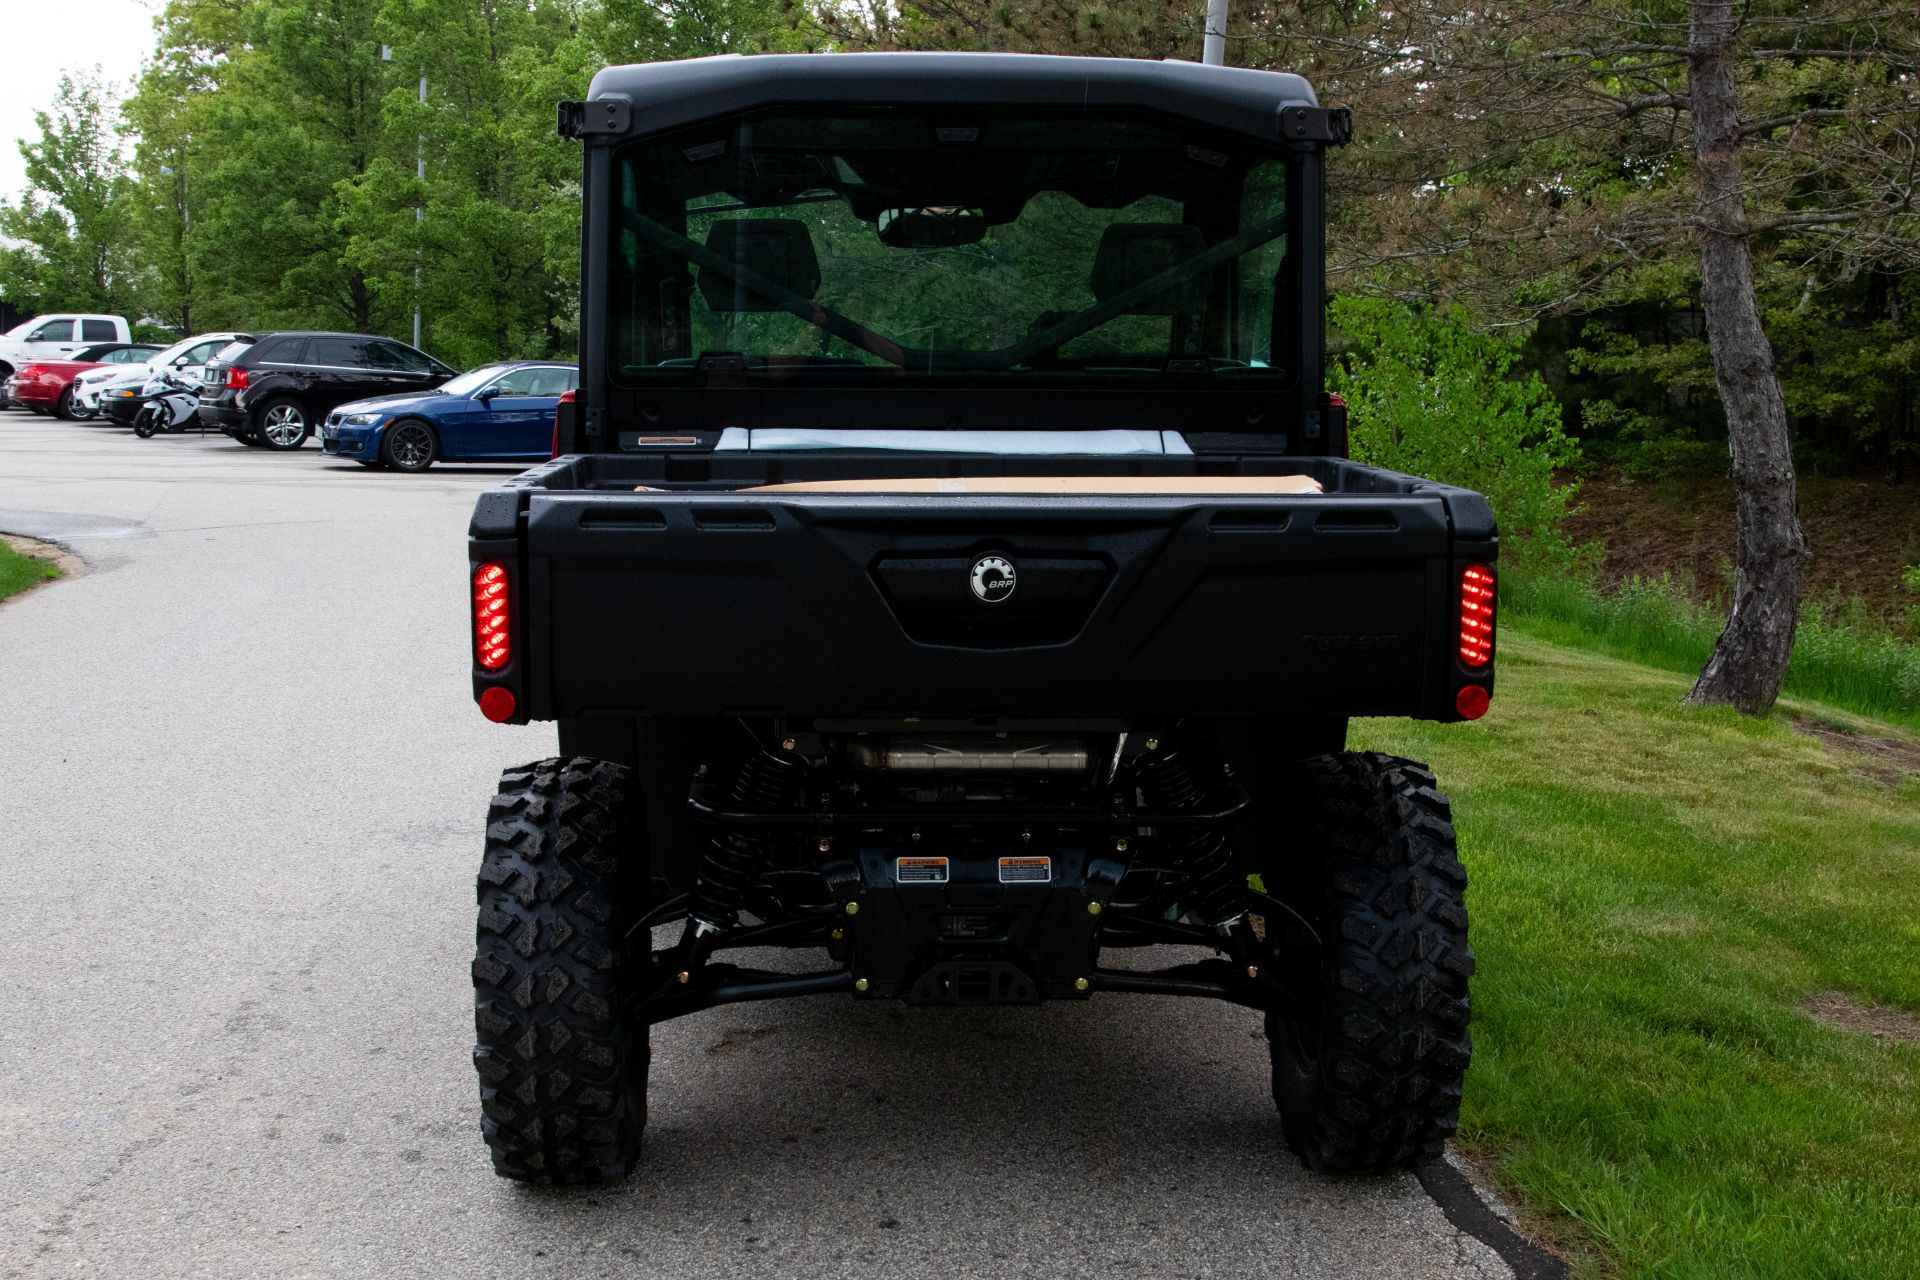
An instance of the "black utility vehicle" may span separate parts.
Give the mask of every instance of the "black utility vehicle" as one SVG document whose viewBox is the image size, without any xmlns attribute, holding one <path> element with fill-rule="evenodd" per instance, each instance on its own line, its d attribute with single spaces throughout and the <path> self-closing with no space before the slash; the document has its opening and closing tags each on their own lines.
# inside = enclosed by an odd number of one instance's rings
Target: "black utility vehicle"
<svg viewBox="0 0 1920 1280">
<path fill-rule="evenodd" d="M 300 447 L 334 407 L 374 396 L 428 390 L 450 379 L 457 371 L 411 346 L 383 337 L 331 332 L 282 332 L 269 334 L 229 356 L 225 352 L 207 367 L 198 412 L 202 420 L 240 441 L 282 451 Z"/>
<path fill-rule="evenodd" d="M 1492 686 L 1494 520 L 1479 494 L 1347 462 L 1345 409 L 1322 391 L 1324 151 L 1350 130 L 1297 76 L 1185 64 L 1008 55 L 876 54 L 724 58 L 604 70 L 559 126 L 586 145 L 581 392 L 559 412 L 556 459 L 482 495 L 470 529 L 474 694 L 495 721 L 557 720 L 560 756 L 507 771 L 489 812 L 474 967 L 483 1130 L 501 1175 L 567 1184 L 623 1177 L 641 1149 L 651 1024 L 733 1002 L 827 993 L 932 1006 L 1027 1004 L 1129 992 L 1222 999 L 1262 1013 L 1287 1140 L 1312 1168 L 1393 1169 L 1434 1156 L 1454 1126 L 1469 1046 L 1467 915 L 1448 804 L 1421 763 L 1343 750 L 1350 715 L 1457 721 L 1484 713 Z M 739 962 L 744 947 L 822 952 L 794 969 Z M 1112 949 L 1185 947 L 1162 967 L 1108 964 Z"/>
</svg>

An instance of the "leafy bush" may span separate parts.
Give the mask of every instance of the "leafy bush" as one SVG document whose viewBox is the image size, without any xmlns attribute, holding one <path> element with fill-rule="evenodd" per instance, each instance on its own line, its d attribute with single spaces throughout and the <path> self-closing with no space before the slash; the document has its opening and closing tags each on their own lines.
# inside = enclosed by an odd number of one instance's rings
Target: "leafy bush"
<svg viewBox="0 0 1920 1280">
<path fill-rule="evenodd" d="M 1567 565 L 1576 558 L 1562 528 L 1575 490 L 1555 482 L 1555 476 L 1578 462 L 1578 444 L 1562 432 L 1560 406 L 1537 373 L 1515 371 L 1520 345 L 1513 336 L 1473 329 L 1459 313 L 1432 311 L 1378 298 L 1340 297 L 1331 302 L 1330 315 L 1338 336 L 1328 383 L 1349 405 L 1353 456 L 1367 463 L 1475 489 L 1487 495 L 1499 519 L 1504 553 L 1530 565 Z"/>
</svg>

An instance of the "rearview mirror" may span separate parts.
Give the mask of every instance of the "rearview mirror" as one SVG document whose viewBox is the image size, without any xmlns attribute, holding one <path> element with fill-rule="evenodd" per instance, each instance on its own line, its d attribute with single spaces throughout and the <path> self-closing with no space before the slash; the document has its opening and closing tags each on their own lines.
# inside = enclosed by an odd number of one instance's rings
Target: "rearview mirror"
<svg viewBox="0 0 1920 1280">
<path fill-rule="evenodd" d="M 482 401 L 490 401 L 496 397 L 506 393 L 502 386 L 495 384 L 482 389 L 476 394 L 476 398 Z"/>
<path fill-rule="evenodd" d="M 878 234 L 883 243 L 896 248 L 925 248 L 948 247 L 977 243 L 983 239 L 988 225 L 984 210 L 953 206 L 883 210 L 875 221 Z"/>
<path fill-rule="evenodd" d="M 190 363 L 189 357 L 183 354 L 175 358 L 172 362 L 172 367 L 177 369 L 187 367 Z"/>
</svg>

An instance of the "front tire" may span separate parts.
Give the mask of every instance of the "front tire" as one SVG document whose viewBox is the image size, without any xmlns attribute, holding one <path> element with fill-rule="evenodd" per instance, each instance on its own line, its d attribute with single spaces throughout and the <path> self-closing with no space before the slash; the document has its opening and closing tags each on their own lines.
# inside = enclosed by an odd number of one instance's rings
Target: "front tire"
<svg viewBox="0 0 1920 1280">
<path fill-rule="evenodd" d="M 1463 1077 L 1471 1057 L 1469 979 L 1474 969 L 1464 898 L 1467 877 L 1458 857 L 1448 801 L 1424 764 L 1375 753 L 1342 753 L 1303 762 L 1303 795 L 1315 818 L 1303 861 L 1267 873 L 1269 891 L 1290 884 L 1298 890 L 1284 895 L 1314 927 L 1318 972 L 1301 979 L 1318 987 L 1319 1016 L 1302 1022 L 1268 1014 L 1273 1093 L 1288 1143 L 1310 1169 L 1342 1173 L 1378 1173 L 1412 1168 L 1438 1158 L 1457 1125 Z M 1291 924 L 1269 920 L 1269 945 L 1286 948 Z"/>
<path fill-rule="evenodd" d="M 386 467 L 405 472 L 421 472 L 431 466 L 438 453 L 438 442 L 433 429 L 424 423 L 407 418 L 389 425 L 383 433 L 379 456 Z"/>
<path fill-rule="evenodd" d="M 55 407 L 56 416 L 71 421 L 86 421 L 94 417 L 98 410 L 83 410 L 77 406 L 73 389 L 70 385 L 62 391 Z"/>
<path fill-rule="evenodd" d="M 255 409 L 252 433 L 263 447 L 278 451 L 289 451 L 301 447 L 311 434 L 312 426 L 307 410 L 299 402 L 287 397 L 274 397 Z"/>
<path fill-rule="evenodd" d="M 151 438 L 158 431 L 163 411 L 152 405 L 142 408 L 136 417 L 133 426 L 134 435 L 142 439 Z"/>
<path fill-rule="evenodd" d="M 579 757 L 551 759 L 505 771 L 489 809 L 485 856 L 478 883 L 478 947 L 473 973 L 483 1134 L 499 1176 L 552 1185 L 601 1185 L 625 1178 L 638 1158 L 645 1121 L 649 1028 L 631 1014 L 627 1002 L 644 973 L 644 955 L 629 948 L 625 934 L 640 917 L 649 874 L 636 790 L 627 768 Z"/>
</svg>

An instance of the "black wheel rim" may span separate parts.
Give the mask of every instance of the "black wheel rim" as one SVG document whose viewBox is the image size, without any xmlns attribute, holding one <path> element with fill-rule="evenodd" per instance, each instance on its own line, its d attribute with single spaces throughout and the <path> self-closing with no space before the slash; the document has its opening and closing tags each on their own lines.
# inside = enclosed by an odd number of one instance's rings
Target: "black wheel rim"
<svg viewBox="0 0 1920 1280">
<path fill-rule="evenodd" d="M 389 451 L 395 465 L 403 469 L 419 469 L 426 466 L 433 457 L 433 443 L 431 434 L 425 427 L 411 423 L 405 423 L 391 428 Z"/>
</svg>

